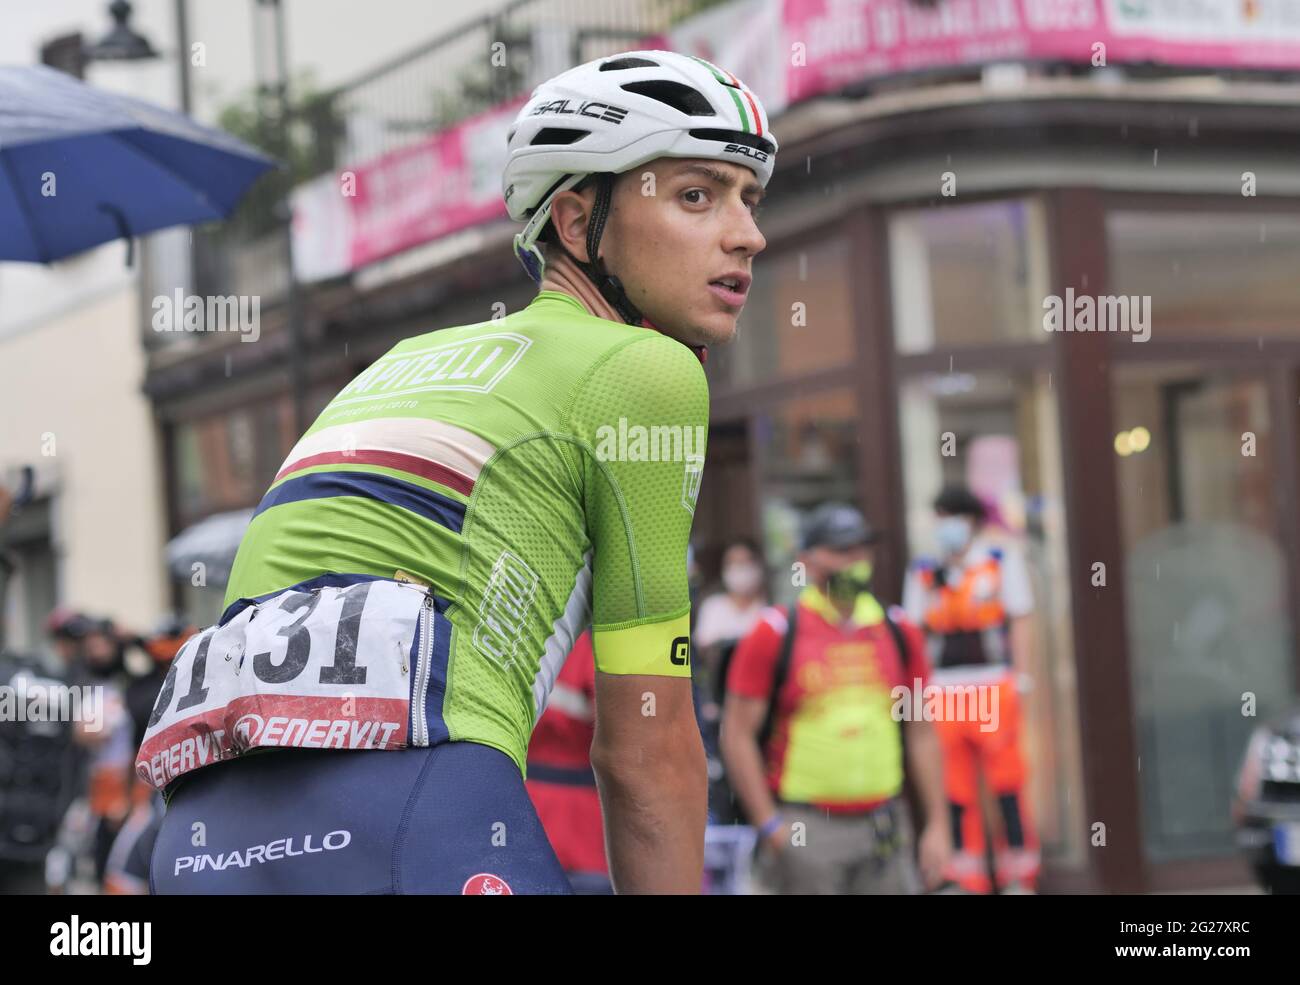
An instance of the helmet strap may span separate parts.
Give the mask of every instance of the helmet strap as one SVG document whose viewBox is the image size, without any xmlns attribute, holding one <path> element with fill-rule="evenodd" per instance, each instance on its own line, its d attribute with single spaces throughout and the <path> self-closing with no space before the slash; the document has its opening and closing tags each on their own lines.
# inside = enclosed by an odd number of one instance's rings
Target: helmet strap
<svg viewBox="0 0 1300 985">
<path fill-rule="evenodd" d="M 606 300 L 627 324 L 660 330 L 648 320 L 630 299 L 617 275 L 609 274 L 599 253 L 599 246 L 610 211 L 615 174 L 602 172 L 594 175 L 597 191 L 587 230 L 586 245 L 589 262 L 581 261 L 572 254 L 557 237 L 552 241 L 588 278 Z M 703 365 L 707 357 L 707 349 L 703 346 L 689 346 Z M 549 199 L 547 211 L 549 216 Z"/>
<path fill-rule="evenodd" d="M 613 187 L 615 176 L 611 173 L 600 173 L 595 176 L 597 190 L 587 230 L 587 253 L 590 260 L 586 264 L 569 255 L 588 277 L 606 300 L 627 324 L 642 326 L 645 321 L 644 316 L 628 297 L 624 288 L 618 277 L 608 273 L 599 252 L 599 245 L 611 208 Z"/>
</svg>

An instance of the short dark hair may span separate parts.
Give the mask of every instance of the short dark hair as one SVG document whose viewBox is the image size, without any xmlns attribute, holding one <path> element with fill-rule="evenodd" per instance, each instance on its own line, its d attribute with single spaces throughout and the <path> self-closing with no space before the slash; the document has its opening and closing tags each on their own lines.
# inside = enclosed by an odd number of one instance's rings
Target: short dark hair
<svg viewBox="0 0 1300 985">
<path fill-rule="evenodd" d="M 739 536 L 731 538 L 724 542 L 722 550 L 722 556 L 735 547 L 742 547 L 748 550 L 751 554 L 760 564 L 764 564 L 764 555 L 756 540 L 750 536 Z"/>
<path fill-rule="evenodd" d="M 555 234 L 553 221 L 549 219 L 544 227 L 539 231 L 536 240 L 542 250 L 543 254 L 549 262 L 554 253 L 548 250 L 548 245 L 560 243 Z M 576 192 L 581 192 L 586 188 L 598 177 L 600 173 L 592 173 L 587 175 L 582 179 L 570 190 Z M 613 179 L 616 184 L 620 175 L 614 174 Z"/>
<path fill-rule="evenodd" d="M 987 512 L 984 504 L 965 484 L 954 483 L 945 486 L 933 502 L 934 510 L 948 515 L 969 516 L 978 523 L 986 520 Z"/>
</svg>

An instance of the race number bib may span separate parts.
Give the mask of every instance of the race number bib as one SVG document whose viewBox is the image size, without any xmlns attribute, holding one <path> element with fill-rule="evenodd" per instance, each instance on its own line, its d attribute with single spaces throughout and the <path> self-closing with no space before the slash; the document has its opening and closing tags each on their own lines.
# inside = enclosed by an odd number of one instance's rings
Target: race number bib
<svg viewBox="0 0 1300 985">
<path fill-rule="evenodd" d="M 424 699 L 432 656 L 434 617 L 433 599 L 422 587 L 383 579 L 309 591 L 290 590 L 248 607 L 223 626 L 209 627 L 190 639 L 175 658 L 158 695 L 136 762 L 136 774 L 159 791 L 185 772 L 262 747 L 341 749 L 396 749 L 429 744 Z"/>
</svg>

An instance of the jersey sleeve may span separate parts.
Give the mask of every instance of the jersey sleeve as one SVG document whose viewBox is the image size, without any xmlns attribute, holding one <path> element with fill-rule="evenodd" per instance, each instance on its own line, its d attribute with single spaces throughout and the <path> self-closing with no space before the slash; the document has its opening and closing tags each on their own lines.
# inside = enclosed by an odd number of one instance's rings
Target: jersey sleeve
<svg viewBox="0 0 1300 985">
<path fill-rule="evenodd" d="M 1034 609 L 1033 597 L 1028 568 L 1023 553 L 1015 548 L 1004 552 L 1001 567 L 1002 604 L 1009 617 L 1014 618 L 1030 614 Z"/>
<path fill-rule="evenodd" d="M 579 386 L 569 423 L 583 450 L 580 479 L 587 531 L 592 547 L 592 630 L 596 669 L 606 673 L 690 677 L 689 600 L 686 565 L 687 546 L 703 468 L 708 419 L 708 389 L 701 365 L 690 349 L 671 339 L 649 331 L 603 355 Z"/>
<path fill-rule="evenodd" d="M 721 621 L 721 607 L 724 603 L 721 595 L 715 594 L 703 600 L 700 604 L 696 615 L 695 636 L 695 642 L 697 646 L 704 647 L 711 646 L 722 638 L 720 627 Z"/>
<path fill-rule="evenodd" d="M 770 611 L 760 618 L 756 625 L 735 647 L 728 669 L 726 687 L 728 692 L 746 697 L 770 699 L 776 662 L 780 652 L 785 632 L 785 618 L 777 611 Z M 782 627 L 779 631 L 774 623 L 780 623 Z"/>
<path fill-rule="evenodd" d="M 909 688 L 913 686 L 914 679 L 919 679 L 921 689 L 930 683 L 931 669 L 925 637 L 921 629 L 900 610 L 898 615 L 903 617 L 896 620 L 908 651 L 903 667 L 904 671 L 902 683 Z"/>
<path fill-rule="evenodd" d="M 925 592 L 920 572 L 914 564 L 907 571 L 904 582 L 901 605 L 909 621 L 919 626 L 924 624 Z"/>
</svg>

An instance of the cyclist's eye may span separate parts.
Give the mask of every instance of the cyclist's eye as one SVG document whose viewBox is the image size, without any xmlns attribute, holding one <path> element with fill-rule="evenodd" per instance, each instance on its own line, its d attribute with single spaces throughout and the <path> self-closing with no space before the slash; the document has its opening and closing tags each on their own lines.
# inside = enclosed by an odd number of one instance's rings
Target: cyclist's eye
<svg viewBox="0 0 1300 985">
<path fill-rule="evenodd" d="M 692 188 L 682 193 L 683 197 L 692 196 L 700 196 L 702 197 L 690 201 L 689 204 L 703 204 L 703 196 L 706 194 L 704 189 Z"/>
</svg>

